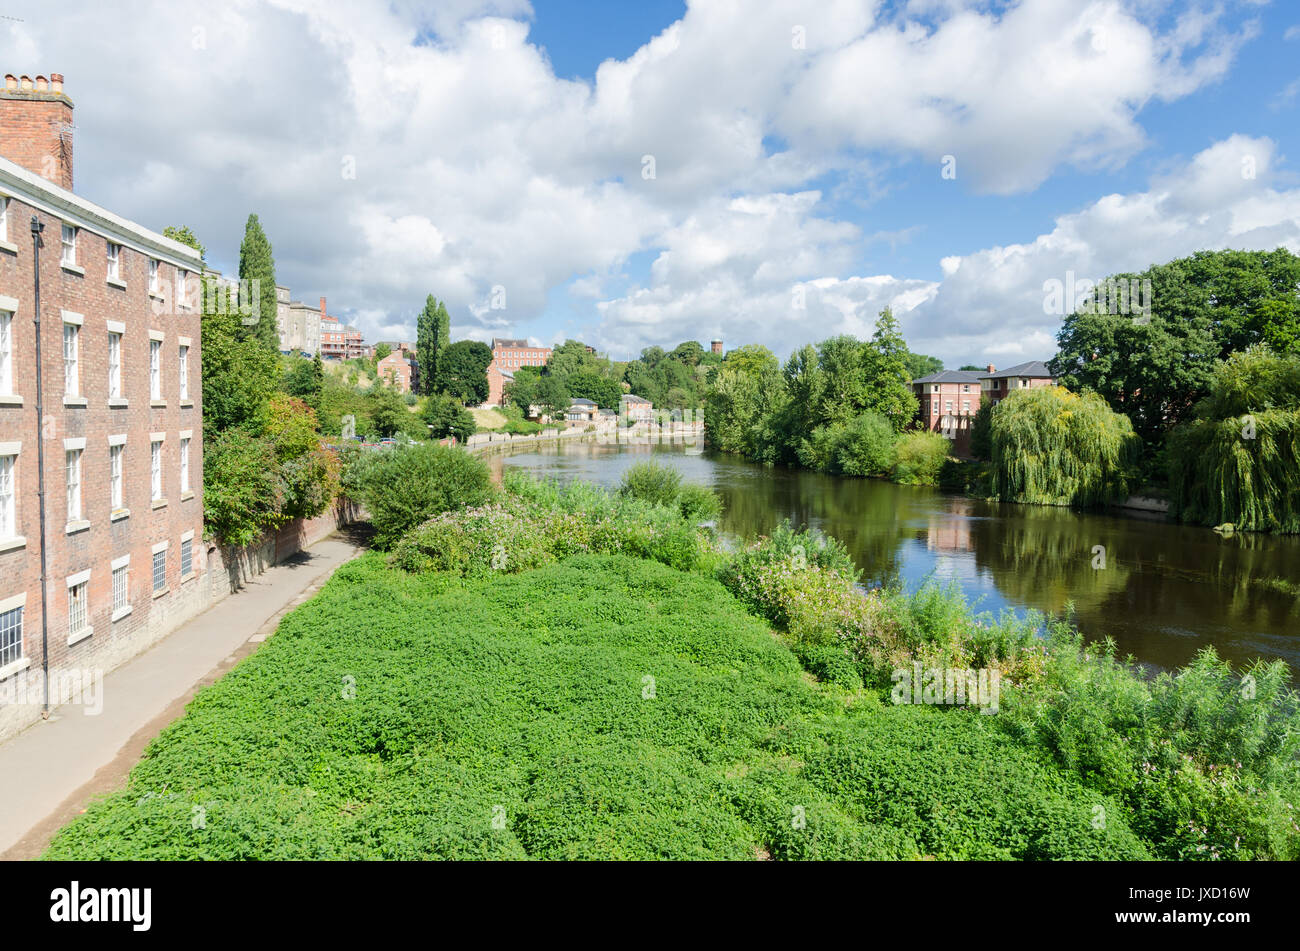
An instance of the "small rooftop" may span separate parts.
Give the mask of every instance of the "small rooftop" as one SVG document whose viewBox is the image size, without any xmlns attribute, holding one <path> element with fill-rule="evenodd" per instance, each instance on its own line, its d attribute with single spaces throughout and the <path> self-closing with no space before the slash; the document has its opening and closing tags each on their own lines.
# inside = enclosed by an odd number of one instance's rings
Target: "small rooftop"
<svg viewBox="0 0 1300 951">
<path fill-rule="evenodd" d="M 951 371 L 945 370 L 924 377 L 912 380 L 912 384 L 937 383 L 978 383 L 981 378 L 982 374 L 974 371 Z"/>
</svg>

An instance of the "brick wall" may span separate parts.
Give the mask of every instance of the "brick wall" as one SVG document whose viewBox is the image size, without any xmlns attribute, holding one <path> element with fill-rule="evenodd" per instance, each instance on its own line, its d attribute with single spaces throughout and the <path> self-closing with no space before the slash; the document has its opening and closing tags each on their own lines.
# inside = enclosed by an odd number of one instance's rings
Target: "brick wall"
<svg viewBox="0 0 1300 951">
<path fill-rule="evenodd" d="M 4 88 L 0 90 L 0 154 L 63 188 L 71 190 L 73 182 L 72 129 L 73 103 L 62 91 L 62 76 L 53 73 L 50 81 L 43 77 L 33 79 L 6 75 Z"/>
<path fill-rule="evenodd" d="M 7 241 L 0 245 L 0 296 L 15 304 L 10 326 L 13 394 L 0 396 L 0 443 L 15 453 L 16 538 L 0 540 L 0 606 L 23 600 L 22 661 L 30 666 L 0 678 L 0 693 L 23 679 L 39 678 L 45 656 L 52 672 L 64 669 L 110 669 L 144 649 L 206 603 L 201 489 L 203 478 L 199 315 L 176 300 L 176 265 L 162 261 L 158 296 L 148 292 L 150 252 L 125 244 L 129 236 L 119 235 L 119 280 L 108 279 L 108 237 L 81 226 L 76 233 L 76 264 L 61 265 L 61 218 L 47 210 L 44 197 L 9 194 Z M 29 223 L 34 213 L 45 226 L 41 254 L 41 357 L 44 420 L 37 422 L 34 307 L 34 259 Z M 45 450 L 48 653 L 43 655 L 38 496 L 38 440 Z M 80 447 L 81 518 L 68 521 L 66 451 Z M 87 626 L 75 632 L 70 627 L 69 581 L 86 573 Z M 76 327 L 78 395 L 65 398 L 64 325 Z M 122 506 L 114 511 L 110 498 L 110 443 L 124 439 Z M 40 705 L 0 705 L 0 737 L 39 716 Z M 121 331 L 121 400 L 109 400 L 109 333 Z M 114 610 L 113 563 L 128 560 L 128 595 L 125 608 Z M 162 500 L 152 499 L 151 434 L 161 435 Z M 159 340 L 160 400 L 150 399 L 150 344 Z M 154 547 L 164 546 L 164 585 L 156 595 L 151 581 Z M 181 439 L 189 436 L 189 492 L 181 490 Z M 188 346 L 188 400 L 180 399 L 180 347 Z M 187 536 L 192 544 L 191 570 L 182 577 L 180 552 Z M 197 277 L 190 276 L 190 289 L 197 294 Z"/>
</svg>

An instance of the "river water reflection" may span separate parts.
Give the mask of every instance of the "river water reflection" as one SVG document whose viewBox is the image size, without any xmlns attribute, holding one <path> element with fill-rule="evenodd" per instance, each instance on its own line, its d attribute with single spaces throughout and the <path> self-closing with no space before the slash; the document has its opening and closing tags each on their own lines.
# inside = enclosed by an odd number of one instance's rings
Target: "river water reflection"
<svg viewBox="0 0 1300 951">
<path fill-rule="evenodd" d="M 719 530 L 734 538 L 768 533 L 784 519 L 819 529 L 844 541 L 868 583 L 900 579 L 911 590 L 929 578 L 957 581 L 981 610 L 1032 609 L 1057 614 L 1072 600 L 1080 627 L 1090 639 L 1108 636 L 1143 663 L 1167 669 L 1187 663 L 1198 649 L 1210 644 L 1235 665 L 1256 658 L 1281 658 L 1300 670 L 1300 600 L 1269 582 L 1300 584 L 1300 538 L 1245 535 L 1221 537 L 1210 530 L 1172 525 L 1160 519 L 1074 513 L 1065 509 L 981 502 L 923 487 L 901 486 L 878 480 L 845 479 L 792 469 L 763 467 L 732 456 L 702 452 L 700 445 L 615 445 L 578 441 L 488 459 L 493 469 L 520 468 L 563 480 L 577 479 L 616 486 L 629 465 L 652 456 L 681 470 L 686 481 L 712 486 L 726 503 Z M 1105 548 L 1105 569 L 1094 568 L 1094 545 Z"/>
</svg>

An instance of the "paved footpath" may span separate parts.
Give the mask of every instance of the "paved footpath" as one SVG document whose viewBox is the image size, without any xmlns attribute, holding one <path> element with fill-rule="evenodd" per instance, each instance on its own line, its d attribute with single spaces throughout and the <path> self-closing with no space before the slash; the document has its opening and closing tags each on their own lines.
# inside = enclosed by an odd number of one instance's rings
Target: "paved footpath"
<svg viewBox="0 0 1300 951">
<path fill-rule="evenodd" d="M 316 592 L 336 568 L 363 550 L 345 535 L 336 533 L 251 580 L 244 588 L 190 620 L 142 654 L 103 677 L 103 712 L 87 717 L 79 706 L 52 708 L 49 720 L 37 723 L 0 746 L 0 775 L 4 780 L 4 808 L 0 810 L 0 859 L 21 859 L 39 856 L 55 832 L 82 811 L 90 798 L 118 789 L 150 740 L 180 715 L 198 688 L 215 681 L 274 631 L 283 615 Z"/>
</svg>

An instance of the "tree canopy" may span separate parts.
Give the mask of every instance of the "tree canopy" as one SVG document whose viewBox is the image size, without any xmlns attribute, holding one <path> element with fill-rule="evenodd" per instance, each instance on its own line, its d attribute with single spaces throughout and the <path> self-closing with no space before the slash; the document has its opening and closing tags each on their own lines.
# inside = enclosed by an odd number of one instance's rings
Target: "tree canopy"
<svg viewBox="0 0 1300 951">
<path fill-rule="evenodd" d="M 492 360 L 492 351 L 487 345 L 478 341 L 462 340 L 451 344 L 438 354 L 435 387 L 436 392 L 452 395 L 465 404 L 481 404 L 489 398 L 489 387 L 486 372 Z"/>
</svg>

